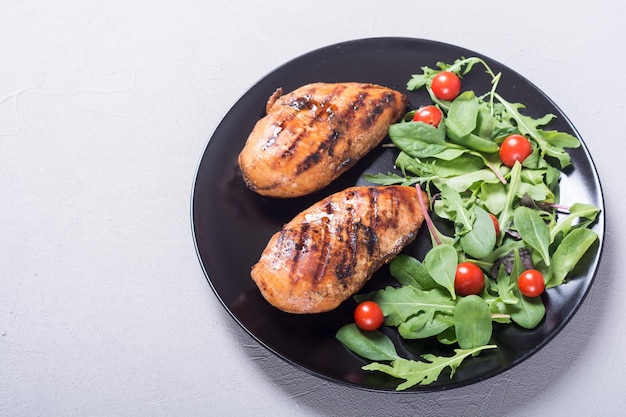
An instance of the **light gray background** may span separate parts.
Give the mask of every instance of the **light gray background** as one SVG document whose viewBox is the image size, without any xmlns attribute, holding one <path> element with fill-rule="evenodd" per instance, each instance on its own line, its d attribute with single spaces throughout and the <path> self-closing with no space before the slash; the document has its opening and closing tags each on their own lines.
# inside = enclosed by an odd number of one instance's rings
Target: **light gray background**
<svg viewBox="0 0 626 417">
<path fill-rule="evenodd" d="M 403 2 L 372 0 L 260 1 L 5 1 L 0 1 L 0 415 L 5 416 L 405 416 L 616 416 L 626 405 L 625 316 L 626 274 L 619 264 L 625 252 L 621 237 L 626 232 L 624 178 L 625 141 L 624 12 L 620 1 L 491 1 Z M 263 75 L 294 57 L 331 43 L 377 36 L 404 36 L 437 40 L 472 49 L 504 63 L 532 81 L 559 105 L 581 133 L 596 163 L 604 189 L 607 219 L 604 254 L 596 281 L 586 301 L 564 331 L 530 360 L 499 376 L 469 387 L 446 392 L 402 395 L 354 390 L 313 377 L 273 356 L 238 327 L 210 289 L 195 254 L 190 225 L 190 196 L 197 163 L 214 128 L 235 101 Z"/>
</svg>

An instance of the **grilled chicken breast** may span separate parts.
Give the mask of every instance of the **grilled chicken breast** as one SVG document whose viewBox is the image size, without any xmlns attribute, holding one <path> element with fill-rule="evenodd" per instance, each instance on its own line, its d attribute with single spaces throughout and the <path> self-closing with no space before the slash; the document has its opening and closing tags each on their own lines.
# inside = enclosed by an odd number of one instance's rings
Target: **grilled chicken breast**
<svg viewBox="0 0 626 417">
<path fill-rule="evenodd" d="M 389 261 L 414 239 L 423 221 L 423 214 L 418 201 L 416 188 L 404 186 L 360 186 L 346 189 L 321 200 L 297 215 L 270 239 L 259 260 L 252 268 L 251 275 L 266 300 L 277 308 L 290 313 L 317 313 L 331 310 L 362 288 L 376 270 Z"/>
<path fill-rule="evenodd" d="M 350 168 L 361 158 L 381 142 L 387 134 L 389 125 L 393 123 L 403 114 L 407 104 L 407 97 L 396 91 L 376 84 L 349 83 L 316 83 L 303 86 L 283 96 L 280 88 L 269 98 L 266 108 L 267 114 L 257 122 L 238 158 L 239 167 L 248 188 L 264 196 L 283 198 L 302 196 L 320 190 Z"/>
</svg>

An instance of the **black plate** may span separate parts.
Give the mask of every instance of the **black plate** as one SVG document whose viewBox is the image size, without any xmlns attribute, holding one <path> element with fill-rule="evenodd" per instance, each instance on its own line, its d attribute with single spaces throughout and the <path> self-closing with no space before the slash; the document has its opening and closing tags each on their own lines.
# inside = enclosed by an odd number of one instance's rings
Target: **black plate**
<svg viewBox="0 0 626 417">
<path fill-rule="evenodd" d="M 538 117 L 550 112 L 558 116 L 549 128 L 566 131 L 580 138 L 567 118 L 546 95 L 524 78 L 499 63 L 469 50 L 432 41 L 404 38 L 373 38 L 336 44 L 313 51 L 288 62 L 263 78 L 238 100 L 216 128 L 199 163 L 192 196 L 192 224 L 197 252 L 208 280 L 220 300 L 236 321 L 260 343 L 285 360 L 323 378 L 357 387 L 379 390 L 393 390 L 400 381 L 380 373 L 360 370 L 365 362 L 347 350 L 335 338 L 336 330 L 351 321 L 354 303 L 351 299 L 332 312 L 315 315 L 292 315 L 278 311 L 263 299 L 250 277 L 250 268 L 258 259 L 270 236 L 300 211 L 328 194 L 356 184 L 366 184 L 361 178 L 363 173 L 377 173 L 392 170 L 396 153 L 393 149 L 380 147 L 372 152 L 350 171 L 317 194 L 290 200 L 277 200 L 261 197 L 246 189 L 238 170 L 237 157 L 254 125 L 264 114 L 266 100 L 278 86 L 287 92 L 310 82 L 337 82 L 356 81 L 377 83 L 407 93 L 411 109 L 430 102 L 425 92 L 408 92 L 405 85 L 412 74 L 420 72 L 421 65 L 433 67 L 439 61 L 451 63 L 459 57 L 480 56 L 495 70 L 503 72 L 498 92 L 509 101 L 525 103 L 529 116 Z M 506 370 L 526 359 L 546 344 L 566 325 L 582 302 L 592 284 L 601 253 L 601 242 L 590 250 L 574 273 L 569 283 L 547 291 L 544 295 L 547 312 L 543 323 L 530 332 L 514 325 L 497 326 L 493 338 L 499 349 L 485 351 L 478 357 L 466 360 L 451 380 L 445 373 L 432 386 L 416 387 L 408 391 L 438 390 L 456 387 L 483 380 Z M 571 152 L 574 167 L 563 176 L 561 201 L 565 204 L 584 201 L 603 209 L 603 198 L 597 173 L 585 144 Z M 427 352 L 448 354 L 452 352 L 429 341 L 399 342 L 399 353 L 413 358 Z M 476 68 L 464 81 L 463 90 L 472 89 L 481 94 L 489 90 L 489 79 Z M 430 246 L 428 233 L 424 230 L 405 252 L 421 258 Z M 374 275 L 363 292 L 379 288 L 391 282 L 386 266 Z M 594 228 L 603 242 L 604 217 L 603 210 Z"/>
</svg>

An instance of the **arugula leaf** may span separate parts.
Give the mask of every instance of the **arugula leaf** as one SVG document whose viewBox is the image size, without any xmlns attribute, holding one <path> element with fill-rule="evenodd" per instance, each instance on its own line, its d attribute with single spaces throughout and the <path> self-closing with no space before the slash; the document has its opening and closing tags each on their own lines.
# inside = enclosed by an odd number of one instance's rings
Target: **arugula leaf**
<svg viewBox="0 0 626 417">
<path fill-rule="evenodd" d="M 518 302 L 518 298 L 513 292 L 514 287 L 516 287 L 516 283 L 515 280 L 511 280 L 511 276 L 506 273 L 504 265 L 500 265 L 497 275 L 497 290 L 499 298 L 504 304 L 515 304 Z"/>
<path fill-rule="evenodd" d="M 511 119 L 522 134 L 529 135 L 538 145 L 541 149 L 544 155 L 554 158 L 558 161 L 561 169 L 571 164 L 571 158 L 563 147 L 574 148 L 580 146 L 579 140 L 573 136 L 565 132 L 549 131 L 544 131 L 538 127 L 548 124 L 554 117 L 554 115 L 549 114 L 539 119 L 534 119 L 531 117 L 522 115 L 518 110 L 526 107 L 522 104 L 509 102 L 496 93 L 495 96 L 504 107 L 508 118 Z"/>
<path fill-rule="evenodd" d="M 358 295 L 354 298 L 359 302 L 365 300 L 372 300 L 379 304 L 384 313 L 386 325 L 394 326 L 398 326 L 409 318 L 422 312 L 441 312 L 450 313 L 454 310 L 455 302 L 439 287 L 426 291 L 411 286 L 393 287 L 389 286 L 385 288 L 366 295 Z"/>
<path fill-rule="evenodd" d="M 450 219 L 454 219 L 454 222 L 460 227 L 455 231 L 459 235 L 463 235 L 472 230 L 473 224 L 473 220 L 469 210 L 467 210 L 463 201 L 459 193 L 446 184 L 444 182 L 440 189 L 442 201 L 441 207 L 446 213 Z"/>
<path fill-rule="evenodd" d="M 404 358 L 393 360 L 390 365 L 373 362 L 361 368 L 366 370 L 383 372 L 394 377 L 405 380 L 406 381 L 398 385 L 397 390 L 404 390 L 416 385 L 427 385 L 437 380 L 444 369 L 450 368 L 450 378 L 452 378 L 456 370 L 463 360 L 470 356 L 474 356 L 483 350 L 496 348 L 496 345 L 487 345 L 469 349 L 454 349 L 455 355 L 450 357 L 437 356 L 430 354 L 422 355 L 423 361 L 417 361 L 405 359 Z"/>
<path fill-rule="evenodd" d="M 409 318 L 398 326 L 398 330 L 401 336 L 405 339 L 422 339 L 438 335 L 447 329 L 456 326 L 452 314 L 437 312 L 434 309 L 426 312 L 421 312 L 418 314 Z"/>
<path fill-rule="evenodd" d="M 389 173 L 387 174 L 364 174 L 363 179 L 374 184 L 385 185 L 395 185 L 399 184 L 404 185 L 413 185 L 421 181 L 420 179 L 415 177 L 413 178 L 409 178 L 393 173 Z"/>
<path fill-rule="evenodd" d="M 550 239 L 551 243 L 555 241 L 559 235 L 566 235 L 572 228 L 575 221 L 579 219 L 584 219 L 584 221 L 578 223 L 577 227 L 581 228 L 589 226 L 597 217 L 599 213 L 599 209 L 592 205 L 587 204 L 575 203 L 570 207 L 569 214 L 558 223 L 550 232 Z"/>
</svg>

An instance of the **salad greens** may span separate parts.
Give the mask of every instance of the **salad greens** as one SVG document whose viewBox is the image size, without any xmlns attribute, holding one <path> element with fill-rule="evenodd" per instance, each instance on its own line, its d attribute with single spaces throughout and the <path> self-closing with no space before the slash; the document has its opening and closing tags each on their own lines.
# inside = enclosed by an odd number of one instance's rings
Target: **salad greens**
<svg viewBox="0 0 626 417">
<path fill-rule="evenodd" d="M 559 181 L 562 170 L 572 164 L 567 149 L 580 146 L 578 139 L 569 133 L 544 129 L 555 116 L 550 114 L 535 118 L 522 114 L 524 105 L 507 101 L 496 90 L 502 74 L 496 74 L 480 57 L 460 58 L 451 64 L 438 63 L 436 68 L 422 67 L 422 73 L 413 75 L 406 85 L 409 90 L 425 88 L 435 105 L 442 109 L 443 117 L 438 126 L 413 121 L 414 110 L 407 113 L 403 119 L 389 128 L 389 137 L 399 152 L 395 162 L 398 172 L 364 176 L 367 181 L 382 185 L 400 184 L 423 187 L 429 198 L 431 214 L 418 192 L 433 245 L 422 261 L 402 253 L 389 264 L 390 274 L 399 284 L 366 294 L 355 295 L 355 301 L 374 300 L 384 311 L 386 326 L 395 327 L 403 339 L 436 338 L 441 344 L 458 346 L 451 357 L 422 354 L 420 360 L 399 357 L 390 338 L 380 331 L 364 332 L 351 323 L 338 330 L 337 338 L 354 353 L 373 362 L 363 367 L 364 370 L 380 371 L 405 381 L 397 386 L 398 391 L 436 381 L 444 369 L 449 368 L 450 379 L 464 359 L 497 347 L 490 341 L 494 325 L 513 324 L 530 330 L 540 324 L 545 316 L 545 307 L 541 297 L 530 298 L 522 294 L 517 285 L 517 277 L 527 269 L 536 269 L 543 274 L 547 289 L 561 285 L 598 237 L 591 228 L 600 210 L 591 204 L 577 203 L 567 208 L 559 204 Z M 440 71 L 450 71 L 461 77 L 467 75 L 475 65 L 482 66 L 491 78 L 491 90 L 481 95 L 466 90 L 451 101 L 438 100 L 430 88 L 431 81 Z M 457 264 L 468 261 L 475 263 L 485 274 L 485 288 L 480 295 L 461 296 L 456 294 L 454 284 Z M 531 141 L 533 151 L 528 158 L 509 167 L 501 162 L 498 151 L 503 140 L 510 134 L 521 134 Z M 454 233 L 449 236 L 437 229 L 433 218 L 449 223 Z M 492 216 L 496 217 L 500 232 L 495 234 Z"/>
</svg>

